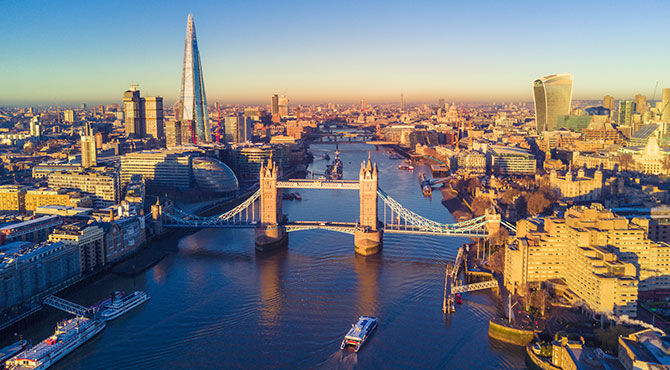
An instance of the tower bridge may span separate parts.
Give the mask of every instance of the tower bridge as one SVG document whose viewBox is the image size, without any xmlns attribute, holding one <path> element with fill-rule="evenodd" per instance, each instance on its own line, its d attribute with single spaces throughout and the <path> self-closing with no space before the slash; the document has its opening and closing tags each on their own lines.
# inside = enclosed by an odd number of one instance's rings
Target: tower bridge
<svg viewBox="0 0 670 370">
<path fill-rule="evenodd" d="M 378 168 L 369 158 L 361 164 L 358 180 L 278 179 L 278 167 L 271 159 L 260 168 L 259 189 L 243 202 L 234 208 L 218 216 L 204 217 L 191 214 L 173 206 L 157 204 L 152 207 L 152 217 L 158 227 L 177 228 L 254 228 L 256 248 L 262 251 L 287 244 L 289 232 L 320 229 L 350 234 L 354 236 L 355 252 L 362 255 L 376 254 L 383 247 L 383 233 L 426 235 L 453 236 L 476 238 L 483 238 L 498 232 L 501 226 L 515 232 L 514 226 L 501 219 L 500 215 L 491 213 L 458 223 L 446 224 L 425 218 L 404 207 L 378 186 Z M 355 222 L 336 222 L 320 220 L 308 221 L 290 221 L 282 211 L 282 201 L 281 190 L 286 188 L 297 189 L 328 189 L 357 190 L 359 198 L 359 219 Z M 383 206 L 380 213 L 379 199 Z"/>
</svg>

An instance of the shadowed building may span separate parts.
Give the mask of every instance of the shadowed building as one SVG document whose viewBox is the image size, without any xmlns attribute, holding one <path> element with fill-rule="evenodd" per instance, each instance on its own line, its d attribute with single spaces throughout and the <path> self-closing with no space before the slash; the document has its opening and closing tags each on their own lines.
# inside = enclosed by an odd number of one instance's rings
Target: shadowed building
<svg viewBox="0 0 670 370">
<path fill-rule="evenodd" d="M 211 138 L 202 70 L 195 29 L 193 15 L 189 14 L 187 20 L 187 31 L 185 43 L 183 73 L 179 105 L 179 110 L 177 118 L 181 121 L 183 126 L 190 126 L 190 135 L 188 139 L 182 136 L 182 142 L 204 143 L 211 142 Z"/>
<path fill-rule="evenodd" d="M 557 117 L 560 115 L 567 115 L 570 111 L 572 92 L 573 77 L 569 74 L 554 74 L 539 78 L 533 81 L 533 88 L 537 129 L 538 133 L 555 130 L 557 125 Z"/>
</svg>

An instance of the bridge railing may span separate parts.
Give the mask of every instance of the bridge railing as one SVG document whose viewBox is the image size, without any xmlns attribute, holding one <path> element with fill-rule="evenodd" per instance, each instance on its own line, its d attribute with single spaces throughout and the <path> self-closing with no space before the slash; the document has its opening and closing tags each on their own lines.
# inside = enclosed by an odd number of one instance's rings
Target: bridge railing
<svg viewBox="0 0 670 370">
<path fill-rule="evenodd" d="M 220 225 L 232 225 L 253 224 L 257 222 L 257 217 L 255 209 L 255 201 L 260 197 L 260 188 L 243 202 L 232 209 L 220 215 L 208 217 L 193 215 L 174 206 L 163 214 L 173 223 L 178 225 L 204 227 Z"/>
</svg>

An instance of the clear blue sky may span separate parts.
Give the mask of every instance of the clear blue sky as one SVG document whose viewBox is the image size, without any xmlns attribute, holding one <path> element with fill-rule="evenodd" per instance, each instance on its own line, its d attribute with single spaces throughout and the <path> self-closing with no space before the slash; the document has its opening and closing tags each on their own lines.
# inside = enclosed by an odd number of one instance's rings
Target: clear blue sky
<svg viewBox="0 0 670 370">
<path fill-rule="evenodd" d="M 605 93 L 626 99 L 639 92 L 651 97 L 656 81 L 660 81 L 659 89 L 670 86 L 670 49 L 667 45 L 669 1 L 477 1 L 289 1 L 91 1 L 42 1 L 4 0 L 0 14 L 0 105 L 31 103 L 119 102 L 122 92 L 132 83 L 137 83 L 145 96 L 159 95 L 172 103 L 179 91 L 187 13 L 194 13 L 208 100 L 229 103 L 267 103 L 272 92 L 285 93 L 293 103 L 348 101 L 390 102 L 398 100 L 402 91 L 409 102 L 431 102 L 438 99 L 490 101 L 531 100 L 530 84 L 533 79 L 544 74 L 567 72 L 575 76 L 574 95 L 576 99 L 601 98 Z"/>
</svg>

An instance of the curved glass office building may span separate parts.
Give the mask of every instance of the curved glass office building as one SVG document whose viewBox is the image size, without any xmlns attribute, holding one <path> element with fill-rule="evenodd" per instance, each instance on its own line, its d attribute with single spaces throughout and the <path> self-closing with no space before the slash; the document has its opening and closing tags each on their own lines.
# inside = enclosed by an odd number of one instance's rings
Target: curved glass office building
<svg viewBox="0 0 670 370">
<path fill-rule="evenodd" d="M 234 194 L 239 188 L 238 180 L 234 173 L 228 166 L 214 158 L 202 157 L 197 157 L 192 160 L 193 175 L 199 188 L 208 192 L 220 194 Z"/>
<path fill-rule="evenodd" d="M 539 78 L 533 81 L 533 91 L 535 107 L 537 129 L 538 133 L 555 130 L 557 127 L 557 117 L 560 115 L 566 115 L 570 113 L 573 78 L 571 74 L 554 74 Z"/>
</svg>

